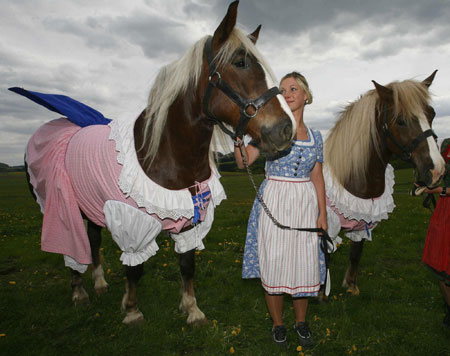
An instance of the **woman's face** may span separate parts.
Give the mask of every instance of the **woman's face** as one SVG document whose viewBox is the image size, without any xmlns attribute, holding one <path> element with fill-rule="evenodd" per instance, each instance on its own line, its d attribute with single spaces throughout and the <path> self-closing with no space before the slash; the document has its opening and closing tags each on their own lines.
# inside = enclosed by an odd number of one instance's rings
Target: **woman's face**
<svg viewBox="0 0 450 356">
<path fill-rule="evenodd" d="M 296 79 L 290 77 L 283 80 L 280 85 L 280 90 L 282 94 L 290 108 L 292 112 L 294 112 L 300 109 L 303 109 L 306 99 L 307 101 L 307 96 L 303 89 L 301 88 Z"/>
</svg>

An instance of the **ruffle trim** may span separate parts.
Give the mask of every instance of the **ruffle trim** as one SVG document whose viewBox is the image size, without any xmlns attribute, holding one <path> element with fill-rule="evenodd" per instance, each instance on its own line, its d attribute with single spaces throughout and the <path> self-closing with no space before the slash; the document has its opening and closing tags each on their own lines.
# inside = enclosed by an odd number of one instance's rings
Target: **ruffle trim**
<svg viewBox="0 0 450 356">
<path fill-rule="evenodd" d="M 168 218 L 176 221 L 182 218 L 191 219 L 194 215 L 194 208 L 191 195 L 188 189 L 174 190 L 170 190 L 163 187 L 152 181 L 145 173 L 139 163 L 136 155 L 134 137 L 133 132 L 135 120 L 113 120 L 109 125 L 111 129 L 109 139 L 114 140 L 118 152 L 117 159 L 118 163 L 122 165 L 122 168 L 118 183 L 120 188 L 125 195 L 131 197 L 140 208 L 145 208 L 149 214 L 156 214 L 159 218 L 164 219 Z M 219 180 L 220 176 L 216 170 L 212 169 L 211 177 L 205 182 L 209 187 L 211 191 L 211 199 L 215 207 L 220 204 L 223 199 L 226 199 L 226 194 Z"/>
<path fill-rule="evenodd" d="M 383 219 L 388 219 L 388 214 L 392 212 L 395 207 L 393 198 L 394 184 L 394 170 L 392 166 L 388 164 L 385 173 L 385 191 L 378 199 L 362 199 L 354 196 L 344 189 L 339 183 L 337 183 L 329 170 L 325 165 L 323 171 L 327 197 L 332 205 L 347 219 L 363 220 L 368 223 L 381 221 Z"/>
</svg>

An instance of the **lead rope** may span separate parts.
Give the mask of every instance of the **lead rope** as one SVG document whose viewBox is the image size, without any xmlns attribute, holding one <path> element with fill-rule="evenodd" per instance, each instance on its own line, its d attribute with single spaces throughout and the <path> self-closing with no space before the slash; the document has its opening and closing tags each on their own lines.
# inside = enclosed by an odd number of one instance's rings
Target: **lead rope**
<svg viewBox="0 0 450 356">
<path fill-rule="evenodd" d="M 295 228 L 284 225 L 279 222 L 273 215 L 270 211 L 263 199 L 255 182 L 253 175 L 249 166 L 243 140 L 236 140 L 235 143 L 239 148 L 244 166 L 246 169 L 250 180 L 256 193 L 256 195 L 264 211 L 267 215 L 278 228 L 285 230 L 290 230 L 310 232 L 315 232 L 320 233 L 321 240 L 320 247 L 323 253 L 324 253 L 326 270 L 324 285 L 325 285 L 325 295 L 328 296 L 330 291 L 330 285 L 329 264 L 330 256 L 328 250 L 328 243 L 334 245 L 326 230 L 319 228 Z"/>
</svg>

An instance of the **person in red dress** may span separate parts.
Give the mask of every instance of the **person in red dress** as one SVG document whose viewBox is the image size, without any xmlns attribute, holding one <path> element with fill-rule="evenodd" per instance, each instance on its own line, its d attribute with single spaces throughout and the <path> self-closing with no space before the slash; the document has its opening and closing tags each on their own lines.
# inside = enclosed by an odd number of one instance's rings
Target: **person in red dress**
<svg viewBox="0 0 450 356">
<path fill-rule="evenodd" d="M 445 173 L 442 186 L 431 189 L 426 188 L 423 193 L 439 194 L 439 198 L 435 209 L 430 220 L 422 258 L 422 262 L 431 268 L 437 275 L 439 279 L 439 285 L 445 301 L 446 313 L 442 324 L 450 329 L 450 137 L 442 141 L 441 152 L 445 161 Z"/>
</svg>

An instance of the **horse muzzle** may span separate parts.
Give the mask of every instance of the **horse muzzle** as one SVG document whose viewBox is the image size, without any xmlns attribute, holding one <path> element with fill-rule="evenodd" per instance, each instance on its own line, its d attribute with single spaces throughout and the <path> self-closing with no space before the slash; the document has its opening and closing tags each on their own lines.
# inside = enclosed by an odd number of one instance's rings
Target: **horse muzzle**
<svg viewBox="0 0 450 356">
<path fill-rule="evenodd" d="M 268 126 L 261 126 L 261 149 L 265 152 L 272 154 L 285 150 L 291 144 L 293 132 L 292 122 L 289 117 L 284 117 L 286 118 L 281 119 L 282 121 L 276 125 Z"/>
<path fill-rule="evenodd" d="M 420 182 L 425 185 L 429 188 L 433 188 L 439 185 L 445 172 L 445 164 L 442 158 L 442 162 L 438 162 L 435 164 L 431 164 L 423 166 L 416 166 L 414 174 L 416 182 Z"/>
</svg>

